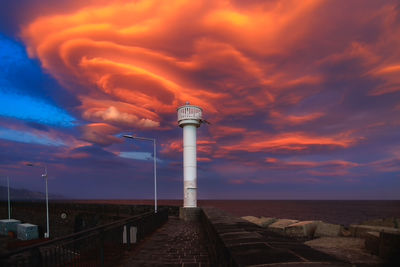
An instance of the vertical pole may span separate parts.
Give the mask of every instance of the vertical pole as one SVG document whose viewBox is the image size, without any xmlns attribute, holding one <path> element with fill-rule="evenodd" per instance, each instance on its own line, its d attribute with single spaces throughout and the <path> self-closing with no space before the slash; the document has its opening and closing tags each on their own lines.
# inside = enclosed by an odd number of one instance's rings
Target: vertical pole
<svg viewBox="0 0 400 267">
<path fill-rule="evenodd" d="M 8 218 L 10 221 L 11 217 L 10 202 L 10 189 L 9 182 L 9 178 L 7 175 L 7 179 L 8 195 Z"/>
<path fill-rule="evenodd" d="M 157 181 L 156 164 L 156 139 L 153 139 L 154 153 L 154 188 L 155 204 L 155 213 L 157 213 Z"/>
<path fill-rule="evenodd" d="M 47 227 L 47 233 L 45 234 L 45 238 L 49 238 L 49 216 L 48 199 L 48 183 L 47 174 L 45 178 L 46 184 L 46 211 Z"/>
<path fill-rule="evenodd" d="M 48 165 L 44 164 L 44 169 L 45 173 L 41 176 L 45 178 L 46 194 L 46 222 L 47 230 L 45 234 L 45 238 L 49 238 L 49 216 L 48 199 L 48 183 L 47 170 L 47 166 Z"/>
</svg>

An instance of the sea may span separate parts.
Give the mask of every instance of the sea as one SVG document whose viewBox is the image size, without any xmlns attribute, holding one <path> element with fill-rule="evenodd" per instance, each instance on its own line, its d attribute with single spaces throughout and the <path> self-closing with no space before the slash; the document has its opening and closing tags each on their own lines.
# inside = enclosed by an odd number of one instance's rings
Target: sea
<svg viewBox="0 0 400 267">
<path fill-rule="evenodd" d="M 218 208 L 234 216 L 240 217 L 242 216 L 273 217 L 283 219 L 310 220 L 319 220 L 330 223 L 346 225 L 355 224 L 374 219 L 395 218 L 400 218 L 400 200 L 198 200 L 198 207 L 213 207 Z M 147 205 L 153 205 L 155 200 L 86 200 L 83 202 L 99 203 L 103 203 Z M 163 205 L 182 206 L 182 200 L 158 200 L 158 205 Z"/>
</svg>

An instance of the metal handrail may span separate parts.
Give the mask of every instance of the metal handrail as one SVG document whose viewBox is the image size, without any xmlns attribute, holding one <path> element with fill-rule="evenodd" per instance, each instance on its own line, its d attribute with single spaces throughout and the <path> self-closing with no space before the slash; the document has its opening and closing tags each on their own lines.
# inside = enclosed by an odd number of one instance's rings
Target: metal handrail
<svg viewBox="0 0 400 267">
<path fill-rule="evenodd" d="M 141 214 L 126 218 L 113 222 L 95 227 L 71 234 L 56 238 L 36 244 L 32 245 L 9 252 L 0 255 L 0 258 L 5 258 L 13 255 L 18 254 L 37 247 L 50 245 L 57 242 L 61 242 L 72 238 L 76 238 L 87 234 L 91 232 L 95 232 L 101 230 L 103 230 L 109 227 L 116 226 L 120 224 L 123 225 L 127 223 L 127 221 L 130 221 L 135 219 L 139 219 L 145 217 L 146 215 L 150 215 L 154 213 L 152 212 L 147 212 Z"/>
<path fill-rule="evenodd" d="M 75 233 L 29 246 L 5 253 L 0 256 L 0 262 L 7 261 L 13 256 L 22 255 L 25 253 L 32 253 L 41 249 L 55 249 L 55 252 L 48 251 L 49 255 L 41 256 L 42 260 L 46 262 L 50 261 L 54 258 L 61 258 L 66 255 L 62 254 L 64 249 L 68 250 L 67 246 L 75 243 L 78 244 L 83 241 L 88 240 L 91 238 L 104 238 L 105 234 L 109 234 L 118 229 L 122 228 L 126 225 L 127 227 L 134 226 L 138 223 L 138 228 L 142 229 L 142 236 L 149 233 L 158 227 L 166 221 L 168 217 L 168 208 L 163 208 L 157 213 L 152 212 L 152 211 L 125 218 L 103 225 L 98 226 Z M 96 254 L 95 258 L 104 264 L 104 243 L 100 247 L 100 254 Z M 150 226 L 146 228 L 146 219 L 152 218 L 153 217 L 154 219 Z M 144 220 L 144 225 L 140 226 L 141 220 Z M 57 250 L 61 253 L 58 257 Z M 80 253 L 82 251 L 76 251 Z M 69 253 L 75 253 L 74 251 Z M 54 266 L 50 264 L 49 266 Z"/>
</svg>

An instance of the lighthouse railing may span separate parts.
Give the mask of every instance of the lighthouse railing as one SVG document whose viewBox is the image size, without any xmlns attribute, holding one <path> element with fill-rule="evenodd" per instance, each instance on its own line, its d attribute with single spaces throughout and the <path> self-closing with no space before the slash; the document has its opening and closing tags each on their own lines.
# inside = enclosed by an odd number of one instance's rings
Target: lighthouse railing
<svg viewBox="0 0 400 267">
<path fill-rule="evenodd" d="M 201 108 L 194 106 L 183 106 L 179 108 L 178 109 L 178 121 L 186 119 L 190 119 L 201 120 L 202 118 L 202 112 Z"/>
</svg>

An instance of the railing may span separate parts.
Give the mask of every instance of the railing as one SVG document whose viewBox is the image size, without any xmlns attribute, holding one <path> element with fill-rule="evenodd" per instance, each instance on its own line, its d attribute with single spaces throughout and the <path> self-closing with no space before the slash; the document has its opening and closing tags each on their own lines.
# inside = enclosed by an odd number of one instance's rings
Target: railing
<svg viewBox="0 0 400 267">
<path fill-rule="evenodd" d="M 202 118 L 202 109 L 196 106 L 189 105 L 185 105 L 177 109 L 178 113 L 178 122 L 185 119 L 190 119 L 201 120 Z"/>
<path fill-rule="evenodd" d="M 0 266 L 27 266 L 31 267 L 64 266 L 115 266 L 118 260 L 122 258 L 124 250 L 130 247 L 132 241 L 139 241 L 159 227 L 168 220 L 168 209 L 160 209 L 157 213 L 149 212 L 138 215 L 76 233 L 13 251 L 0 256 Z M 137 240 L 130 240 L 132 238 Z"/>
</svg>

